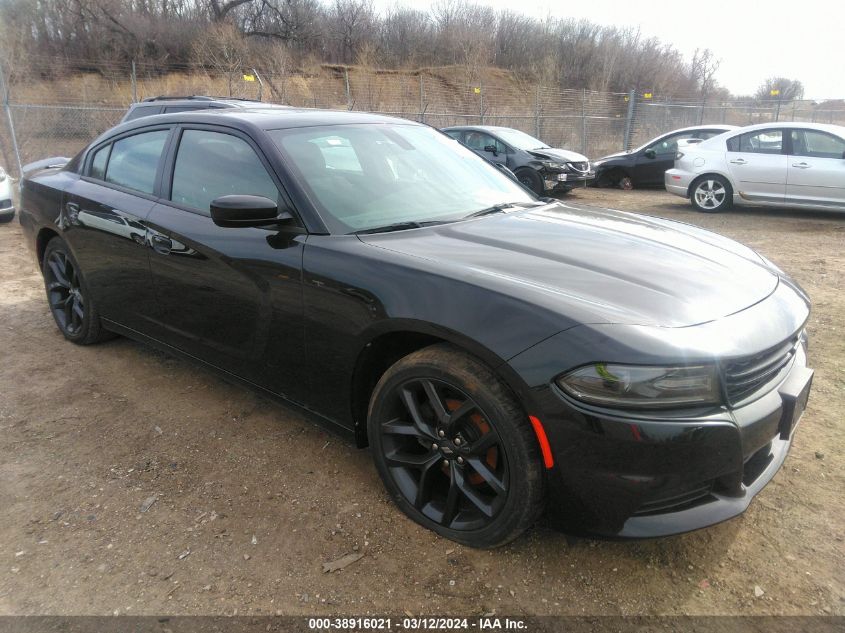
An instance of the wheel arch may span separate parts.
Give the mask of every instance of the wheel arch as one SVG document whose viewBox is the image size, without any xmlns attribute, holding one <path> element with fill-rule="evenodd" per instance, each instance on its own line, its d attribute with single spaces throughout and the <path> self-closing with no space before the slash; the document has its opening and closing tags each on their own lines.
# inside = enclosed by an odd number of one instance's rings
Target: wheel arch
<svg viewBox="0 0 845 633">
<path fill-rule="evenodd" d="M 59 233 L 53 229 L 48 227 L 45 227 L 40 229 L 36 237 L 35 247 L 36 249 L 36 254 L 38 261 L 39 271 L 43 265 L 44 254 L 48 243 L 55 237 L 60 237 Z"/>
<path fill-rule="evenodd" d="M 528 387 L 504 359 L 477 341 L 458 332 L 429 323 L 420 321 L 401 319 L 369 330 L 361 339 L 365 341 L 358 353 L 352 376 L 350 395 L 350 404 L 356 445 L 362 448 L 368 446 L 367 427 L 366 421 L 370 398 L 377 383 L 390 366 L 411 353 L 435 344 L 446 343 L 465 353 L 470 354 L 486 364 L 495 375 L 504 382 L 512 392 L 527 416 L 531 407 L 528 401 Z"/>
</svg>

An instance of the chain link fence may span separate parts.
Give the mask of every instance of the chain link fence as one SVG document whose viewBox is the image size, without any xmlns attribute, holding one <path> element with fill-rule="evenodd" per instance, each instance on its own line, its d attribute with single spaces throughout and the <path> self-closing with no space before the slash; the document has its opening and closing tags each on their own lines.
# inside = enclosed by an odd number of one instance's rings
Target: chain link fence
<svg viewBox="0 0 845 633">
<path fill-rule="evenodd" d="M 509 73 L 492 69 L 480 78 L 467 82 L 467 69 L 431 69 L 409 72 L 371 70 L 366 68 L 323 65 L 311 72 L 210 71 L 185 68 L 183 72 L 160 73 L 152 68 L 115 66 L 110 73 L 57 74 L 53 80 L 30 81 L 25 75 L 0 84 L 5 113 L 0 129 L 0 147 L 3 163 L 10 171 L 20 171 L 20 165 L 49 156 L 72 156 L 98 135 L 118 123 L 131 102 L 159 94 L 218 94 L 295 106 L 366 111 L 406 118 L 438 127 L 463 124 L 483 124 L 518 128 L 552 146 L 576 150 L 592 159 L 639 145 L 660 134 L 685 126 L 716 123 L 743 125 L 780 120 L 811 121 L 845 124 L 845 100 L 780 102 L 734 100 L 715 103 L 702 98 L 681 100 L 634 92 L 621 93 L 554 89 L 514 80 Z"/>
</svg>

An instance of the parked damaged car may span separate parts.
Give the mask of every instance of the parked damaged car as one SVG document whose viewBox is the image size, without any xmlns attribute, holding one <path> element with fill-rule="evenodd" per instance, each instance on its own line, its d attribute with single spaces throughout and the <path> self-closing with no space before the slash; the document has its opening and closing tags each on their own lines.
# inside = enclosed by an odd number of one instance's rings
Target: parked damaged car
<svg viewBox="0 0 845 633">
<path fill-rule="evenodd" d="M 563 529 L 629 537 L 663 536 L 710 525 L 740 514 L 782 466 L 807 402 L 813 373 L 807 366 L 805 327 L 811 306 L 807 295 L 790 277 L 752 249 L 689 224 L 538 198 L 471 151 L 430 127 L 405 120 L 352 111 L 234 109 L 144 117 L 107 131 L 64 166 L 29 170 L 22 185 L 21 224 L 43 275 L 48 307 L 66 340 L 87 346 L 119 333 L 197 362 L 281 402 L 300 407 L 316 421 L 369 449 L 390 497 L 408 517 L 443 536 L 474 547 L 495 547 L 515 538 L 545 513 Z"/>
<path fill-rule="evenodd" d="M 713 126 L 698 126 L 679 129 L 660 136 L 633 150 L 620 152 L 603 157 L 592 162 L 595 172 L 595 184 L 599 186 L 616 186 L 626 190 L 637 187 L 662 186 L 664 181 L 664 172 L 673 167 L 679 141 L 704 140 L 738 127 L 729 125 L 717 125 Z"/>
<path fill-rule="evenodd" d="M 489 161 L 503 165 L 512 171 L 521 183 L 536 194 L 541 196 L 550 193 L 566 193 L 576 186 L 590 182 L 594 176 L 589 160 L 581 154 L 568 150 L 551 148 L 541 141 L 521 131 L 510 128 L 490 126 L 459 126 L 443 128 L 444 132 L 462 143 Z"/>
</svg>

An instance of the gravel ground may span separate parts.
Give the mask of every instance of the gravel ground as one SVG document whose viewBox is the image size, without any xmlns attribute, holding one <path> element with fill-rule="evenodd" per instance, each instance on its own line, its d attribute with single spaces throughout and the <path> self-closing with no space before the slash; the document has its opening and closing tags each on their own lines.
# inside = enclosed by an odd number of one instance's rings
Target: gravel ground
<svg viewBox="0 0 845 633">
<path fill-rule="evenodd" d="M 842 497 L 845 396 L 843 322 L 845 304 L 845 216 L 749 209 L 712 216 L 694 213 L 687 202 L 661 191 L 586 190 L 571 192 L 569 200 L 644 212 L 700 225 L 750 244 L 793 275 L 813 296 L 810 359 L 817 372 L 810 404 L 784 467 L 743 516 L 715 527 L 677 537 L 635 542 L 574 539 L 539 525 L 510 546 L 494 551 L 476 551 L 441 539 L 408 520 L 388 501 L 366 451 L 356 450 L 311 424 L 302 415 L 226 383 L 203 370 L 125 339 L 83 349 L 63 341 L 50 317 L 33 257 L 24 247 L 18 222 L 0 226 L 0 549 L 0 614 L 395 614 L 408 613 L 591 614 L 845 614 L 845 504 Z M 323 573 L 323 563 L 357 552 L 364 556 L 341 571 Z"/>
</svg>

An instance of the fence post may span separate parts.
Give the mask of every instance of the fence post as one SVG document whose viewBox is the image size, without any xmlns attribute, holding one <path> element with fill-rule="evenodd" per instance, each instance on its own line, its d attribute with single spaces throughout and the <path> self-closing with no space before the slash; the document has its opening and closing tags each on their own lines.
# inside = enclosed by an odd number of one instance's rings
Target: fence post
<svg viewBox="0 0 845 633">
<path fill-rule="evenodd" d="M 425 123 L 425 116 L 424 93 L 424 80 L 423 75 L 420 71 L 419 78 L 419 123 Z"/>
<path fill-rule="evenodd" d="M 137 96 L 137 85 L 136 64 L 134 58 L 131 63 L 131 82 L 132 98 L 132 102 L 135 103 L 138 101 Z"/>
<path fill-rule="evenodd" d="M 587 130 L 586 107 L 586 91 L 585 87 L 582 91 L 582 106 L 581 110 L 582 126 L 582 136 L 581 153 L 586 156 L 587 152 Z"/>
<path fill-rule="evenodd" d="M 780 110 L 781 106 L 781 99 L 780 94 L 778 94 L 775 117 L 775 122 L 779 121 Z"/>
<path fill-rule="evenodd" d="M 636 91 L 630 90 L 628 96 L 628 107 L 624 137 L 623 146 L 623 151 L 629 150 L 631 142 L 635 112 Z"/>
<path fill-rule="evenodd" d="M 484 107 L 483 103 L 484 95 L 484 89 L 480 74 L 479 75 L 479 93 L 480 123 L 478 124 L 483 125 L 484 123 Z"/>
<path fill-rule="evenodd" d="M 541 110 L 540 101 L 540 87 L 539 82 L 536 87 L 535 100 L 535 132 L 534 136 L 539 139 L 541 134 L 540 125 L 540 114 Z"/>
<path fill-rule="evenodd" d="M 348 71 L 348 66 L 344 66 L 345 91 L 347 103 L 347 109 L 352 111 L 352 102 Z"/>
<path fill-rule="evenodd" d="M 15 131 L 14 124 L 9 103 L 10 99 L 8 85 L 5 78 L 5 72 L 1 63 L 0 66 L 0 94 L 2 92 L 4 109 L 6 114 L 9 129 L 18 169 L 18 175 L 21 179 L 23 175 L 21 159 Z"/>
</svg>

